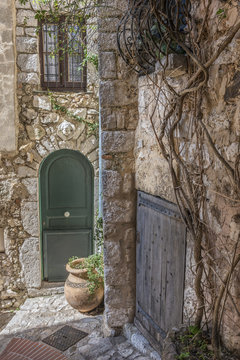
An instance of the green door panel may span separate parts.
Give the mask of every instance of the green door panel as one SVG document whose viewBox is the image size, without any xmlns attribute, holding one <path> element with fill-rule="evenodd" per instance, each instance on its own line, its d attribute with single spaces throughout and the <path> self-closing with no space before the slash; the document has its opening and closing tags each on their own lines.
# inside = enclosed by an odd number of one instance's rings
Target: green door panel
<svg viewBox="0 0 240 360">
<path fill-rule="evenodd" d="M 66 229 L 73 228 L 71 229 L 78 228 L 85 228 L 88 226 L 89 218 L 86 216 L 74 216 L 73 214 L 73 210 L 72 212 L 69 206 L 67 209 L 70 210 L 70 217 L 68 218 L 64 218 L 60 215 L 58 218 L 56 216 L 50 217 L 49 215 L 46 221 L 46 228 L 55 229 Z"/>
<path fill-rule="evenodd" d="M 48 199 L 48 208 L 52 210 L 58 209 L 63 207 L 80 208 L 85 208 L 86 206 L 87 197 L 84 189 L 88 186 L 87 181 L 87 172 L 78 159 L 74 159 L 71 155 L 65 155 L 58 158 L 51 162 L 48 168 L 48 175 L 46 179 L 48 182 L 48 193 L 46 194 Z M 79 190 L 75 193 L 71 190 L 77 189 Z"/>
<path fill-rule="evenodd" d="M 92 196 L 93 192 L 92 177 L 92 169 L 87 159 L 81 154 L 77 152 L 69 150 L 59 151 L 51 154 L 44 163 L 41 169 L 41 173 L 42 213 L 43 229 L 63 229 L 85 227 L 92 227 L 92 215 L 93 207 Z M 64 217 L 65 212 L 70 212 L 69 218 Z"/>
<path fill-rule="evenodd" d="M 65 266 L 71 256 L 86 257 L 92 252 L 91 243 L 91 239 L 92 235 L 90 230 L 72 231 L 68 231 L 64 230 L 62 231 L 45 231 L 43 235 L 44 263 L 44 279 L 47 279 L 49 281 L 65 281 L 67 276 Z"/>
<path fill-rule="evenodd" d="M 69 150 L 59 150 L 50 154 L 43 162 L 40 169 L 40 209 L 41 221 L 43 269 L 43 278 L 50 281 L 57 281 L 64 278 L 66 261 L 69 256 L 78 255 L 86 257 L 92 253 L 93 215 L 94 210 L 93 207 L 93 170 L 92 166 L 86 157 L 77 151 Z M 60 262 L 52 261 L 52 252 L 58 255 Z M 67 236 L 70 233 L 72 234 L 69 239 Z M 53 236 L 55 231 L 58 236 Z M 65 256 L 66 253 L 71 255 Z"/>
</svg>

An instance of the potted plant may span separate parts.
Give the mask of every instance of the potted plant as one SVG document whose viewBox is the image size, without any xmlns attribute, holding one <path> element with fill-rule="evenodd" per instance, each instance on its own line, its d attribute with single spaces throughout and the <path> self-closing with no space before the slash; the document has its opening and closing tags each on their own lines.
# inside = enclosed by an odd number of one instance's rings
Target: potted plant
<svg viewBox="0 0 240 360">
<path fill-rule="evenodd" d="M 64 291 L 66 299 L 71 306 L 81 312 L 88 312 L 96 308 L 102 302 L 104 294 L 103 267 L 103 253 L 97 253 L 85 258 L 80 258 L 74 257 L 70 258 L 68 263 L 66 266 L 66 270 L 70 273 L 65 283 Z"/>
<path fill-rule="evenodd" d="M 66 266 L 66 270 L 68 271 L 69 275 L 65 283 L 64 291 L 66 299 L 71 306 L 81 312 L 88 312 L 96 308 L 102 302 L 104 294 L 104 273 L 103 250 L 103 227 L 102 218 L 97 216 L 95 226 L 94 240 L 96 244 L 96 253 L 86 258 L 79 258 L 75 256 L 70 258 Z"/>
</svg>

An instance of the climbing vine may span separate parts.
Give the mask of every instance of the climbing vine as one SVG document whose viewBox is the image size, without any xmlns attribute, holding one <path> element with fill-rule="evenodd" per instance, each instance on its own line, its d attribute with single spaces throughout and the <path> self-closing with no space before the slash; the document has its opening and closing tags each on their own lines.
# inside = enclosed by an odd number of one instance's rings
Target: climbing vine
<svg viewBox="0 0 240 360">
<path fill-rule="evenodd" d="M 52 55 L 59 53 L 59 49 L 62 53 L 62 57 L 66 53 L 70 54 L 75 51 L 75 37 L 79 35 L 75 28 L 80 29 L 82 33 L 86 33 L 88 29 L 88 37 L 93 37 L 96 32 L 96 25 L 95 21 L 98 7 L 98 0 L 60 0 L 62 1 L 54 0 L 19 0 L 22 5 L 28 4 L 34 13 L 39 25 L 46 22 L 49 23 L 57 24 L 60 29 L 62 34 L 69 34 L 73 35 L 67 39 L 69 41 L 59 38 L 57 40 L 56 35 L 49 33 L 49 36 L 54 36 L 56 39 L 56 45 L 54 49 L 52 49 Z M 85 58 L 97 66 L 96 55 L 89 50 L 83 36 L 81 46 L 83 46 Z M 35 32 L 39 33 L 40 27 L 37 27 Z M 25 19 L 27 25 L 29 19 Z"/>
<path fill-rule="evenodd" d="M 209 76 L 211 67 L 233 40 L 240 28 L 240 22 L 236 20 L 234 25 L 228 27 L 222 23 L 233 6 L 232 1 L 226 1 L 224 7 L 219 7 L 212 16 L 212 1 L 206 0 L 201 3 L 197 1 L 193 2 L 186 0 L 158 1 L 133 0 L 128 2 L 128 8 L 118 26 L 118 44 L 120 53 L 127 64 L 141 75 L 148 76 L 149 89 L 152 93 L 150 122 L 161 156 L 167 161 L 177 204 L 194 244 L 195 276 L 195 291 L 197 299 L 197 307 L 195 317 L 195 324 L 198 329 L 212 324 L 212 344 L 215 359 L 220 359 L 221 355 L 220 335 L 223 316 L 227 302 L 231 303 L 238 317 L 240 315 L 233 285 L 240 259 L 240 235 L 236 233 L 226 249 L 221 233 L 214 232 L 211 225 L 209 201 L 213 194 L 218 196 L 218 201 L 236 213 L 240 205 L 240 152 L 232 159 L 228 159 L 216 133 L 212 131 L 212 126 L 206 114 L 206 103 L 208 99 Z M 225 178 L 209 178 L 209 172 L 220 169 Z M 177 81 L 176 73 L 186 63 L 186 73 Z M 218 36 L 217 45 L 208 27 L 214 25 Z M 175 59 L 181 60 L 181 66 L 170 67 Z M 157 63 L 159 70 L 158 74 L 152 74 Z M 216 204 L 215 213 L 221 213 Z M 235 133 L 235 138 L 240 142 Z"/>
<path fill-rule="evenodd" d="M 62 114 L 66 115 L 71 119 L 84 124 L 87 126 L 87 132 L 88 136 L 94 135 L 97 139 L 99 135 L 99 123 L 97 122 L 91 122 L 86 120 L 82 117 L 75 114 L 71 111 L 65 106 L 59 103 L 54 95 L 49 91 L 48 90 L 48 95 L 52 105 L 52 108 L 56 111 Z"/>
<path fill-rule="evenodd" d="M 96 39 L 97 27 L 96 22 L 97 12 L 100 6 L 98 0 L 19 0 L 21 4 L 26 5 L 27 3 L 35 14 L 35 19 L 38 20 L 38 26 L 35 33 L 39 33 L 41 24 L 46 23 L 57 24 L 59 33 L 64 34 L 68 34 L 68 41 L 66 41 L 64 36 L 60 37 L 53 33 L 49 32 L 49 36 L 53 36 L 55 41 L 55 46 L 51 50 L 51 56 L 54 57 L 56 55 L 61 54 L 60 59 L 63 58 L 65 53 L 70 55 L 77 51 L 79 41 L 81 41 L 81 46 L 83 50 L 83 58 L 79 67 L 84 67 L 87 62 L 92 64 L 98 71 L 98 57 L 96 49 Z M 25 24 L 26 26 L 29 20 L 25 17 Z M 83 35 L 81 39 L 79 37 L 79 32 Z"/>
<path fill-rule="evenodd" d="M 83 69 L 87 64 L 92 64 L 98 72 L 98 53 L 96 47 L 97 38 L 96 37 L 97 31 L 96 18 L 97 12 L 99 8 L 97 0 L 38 0 L 19 0 L 20 4 L 29 6 L 33 12 L 36 20 L 38 20 L 38 26 L 35 28 L 38 35 L 42 24 L 46 23 L 51 24 L 55 24 L 59 27 L 56 33 L 49 30 L 49 37 L 54 37 L 54 47 L 51 47 L 50 56 L 53 58 L 58 55 L 61 61 L 65 54 L 73 55 L 75 51 L 78 56 L 79 48 L 79 41 L 81 42 L 82 54 L 81 61 L 78 65 L 78 70 Z M 91 122 L 75 114 L 65 106 L 59 102 L 57 97 L 50 91 L 48 93 L 53 109 L 57 112 L 67 116 L 73 120 L 86 125 L 88 136 L 94 135 L 98 137 L 99 124 L 98 121 Z M 24 20 L 25 26 L 29 25 L 27 16 Z M 63 34 L 58 37 L 57 33 Z"/>
<path fill-rule="evenodd" d="M 129 0 L 127 10 L 118 26 L 118 43 L 120 54 L 129 66 L 140 74 L 148 77 L 151 91 L 154 98 L 150 120 L 155 138 L 160 151 L 160 156 L 164 158 L 168 164 L 176 200 L 183 219 L 191 236 L 194 247 L 195 271 L 195 291 L 197 299 L 197 308 L 195 316 L 195 324 L 199 330 L 211 322 L 212 334 L 212 343 L 215 359 L 220 359 L 220 335 L 223 317 L 227 303 L 230 302 L 236 314 L 240 317 L 236 296 L 233 292 L 236 273 L 240 260 L 240 234 L 236 232 L 226 248 L 221 233 L 212 230 L 209 207 L 210 199 L 214 194 L 223 205 L 234 213 L 235 222 L 239 222 L 240 188 L 240 149 L 233 159 L 228 158 L 217 135 L 214 131 L 206 110 L 208 100 L 209 78 L 211 68 L 235 38 L 240 28 L 240 22 L 236 20 L 230 27 L 224 22 L 234 5 L 232 1 L 215 1 L 219 6 L 214 11 L 211 0 L 198 1 L 180 0 Z M 86 28 L 85 22 L 96 17 L 99 6 L 98 2 L 93 0 L 61 0 L 34 0 L 37 7 L 36 17 L 40 22 L 50 18 L 54 21 L 59 20 L 64 13 L 63 29 L 72 23 Z M 175 77 L 178 69 L 170 67 L 176 55 L 181 58 L 187 69 L 186 73 L 178 82 Z M 59 42 L 59 47 L 64 51 L 69 51 L 67 44 Z M 156 76 L 152 74 L 157 63 L 160 71 Z M 212 25 L 218 37 L 216 39 L 209 30 Z M 218 175 L 209 179 L 210 170 Z M 60 112 L 66 110 L 55 104 Z M 215 211 L 217 215 L 221 211 L 215 206 Z M 24 4 L 31 0 L 19 0 Z M 224 176 L 218 178 L 220 171 Z M 97 59 L 93 58 L 93 62 L 97 63 Z M 239 320 L 235 325 L 239 328 Z M 86 58 L 92 54 L 86 54 Z"/>
</svg>

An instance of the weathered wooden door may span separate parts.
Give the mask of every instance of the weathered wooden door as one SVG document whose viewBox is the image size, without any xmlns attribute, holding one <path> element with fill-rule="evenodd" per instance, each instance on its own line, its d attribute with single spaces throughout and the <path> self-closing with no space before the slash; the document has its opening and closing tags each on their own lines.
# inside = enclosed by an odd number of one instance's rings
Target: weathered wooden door
<svg viewBox="0 0 240 360">
<path fill-rule="evenodd" d="M 50 154 L 44 161 L 41 166 L 40 173 L 40 210 L 41 222 L 42 244 L 42 257 L 43 279 L 50 281 L 61 281 L 65 280 L 66 276 L 65 264 L 71 256 L 87 257 L 93 250 L 92 240 L 93 234 L 93 169 L 87 158 L 77 151 L 69 150 L 60 150 Z"/>
<path fill-rule="evenodd" d="M 137 221 L 137 266 L 136 313 L 135 322 L 137 326 L 157 350 L 161 351 L 162 342 L 165 337 L 168 330 L 182 323 L 183 311 L 184 282 L 185 266 L 185 253 L 186 231 L 185 226 L 182 221 L 176 205 L 160 198 L 146 194 L 142 192 L 138 192 Z"/>
</svg>

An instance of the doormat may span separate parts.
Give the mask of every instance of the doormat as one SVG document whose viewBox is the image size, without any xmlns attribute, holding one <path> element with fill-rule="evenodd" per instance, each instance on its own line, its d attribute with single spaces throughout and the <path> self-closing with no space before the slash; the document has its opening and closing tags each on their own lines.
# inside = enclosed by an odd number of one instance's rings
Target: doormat
<svg viewBox="0 0 240 360">
<path fill-rule="evenodd" d="M 13 338 L 8 344 L 2 354 L 0 354 L 0 360 L 31 360 L 35 359 L 40 360 L 56 359 L 61 360 L 68 360 L 62 353 L 55 349 L 45 344 L 39 342 L 35 342 L 31 340 L 22 338 Z"/>
<path fill-rule="evenodd" d="M 66 350 L 88 335 L 89 334 L 82 331 L 66 325 L 41 341 L 61 351 L 65 351 Z"/>
</svg>

